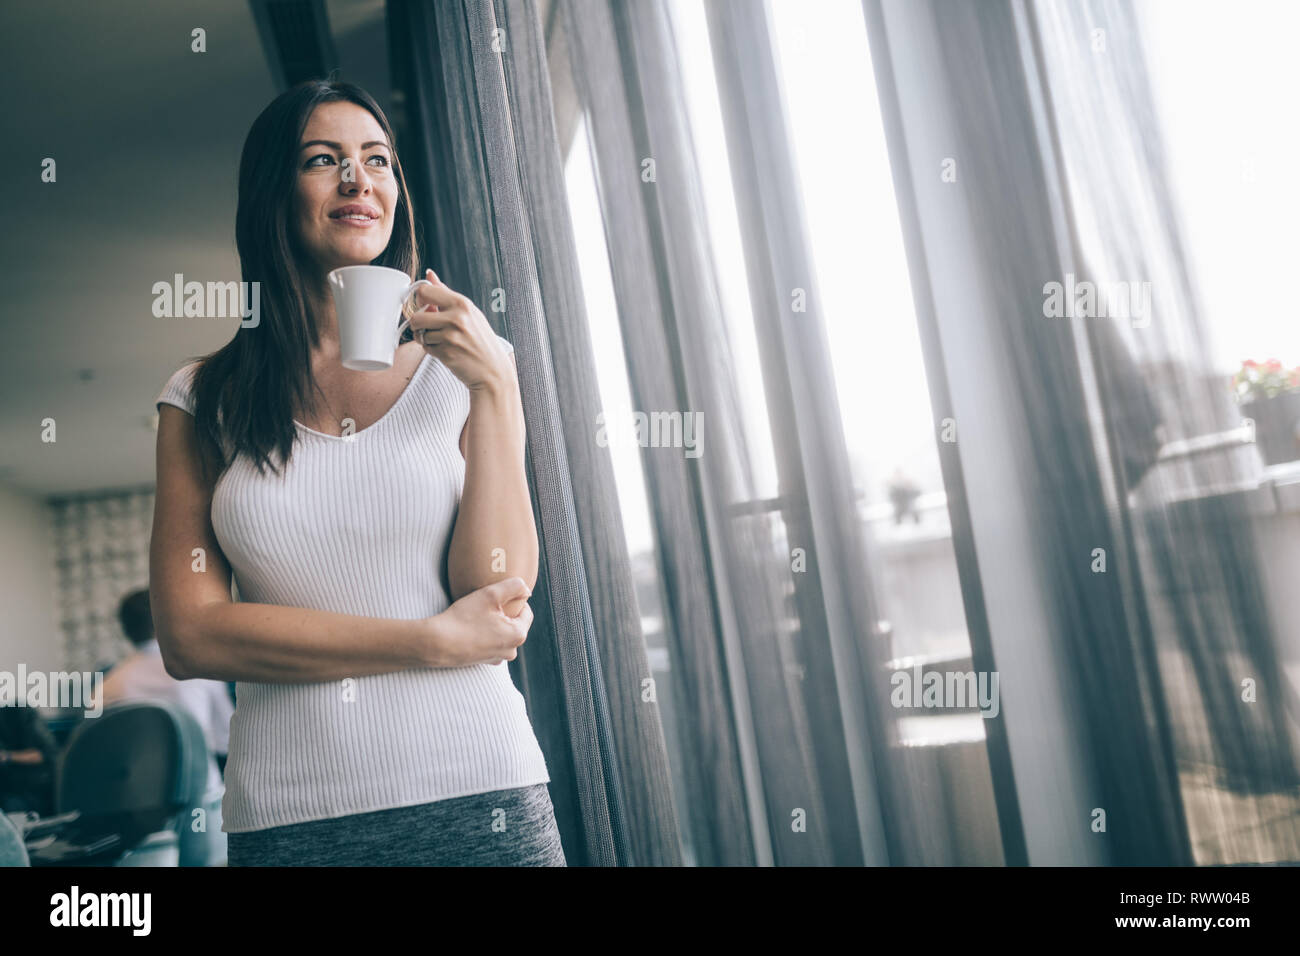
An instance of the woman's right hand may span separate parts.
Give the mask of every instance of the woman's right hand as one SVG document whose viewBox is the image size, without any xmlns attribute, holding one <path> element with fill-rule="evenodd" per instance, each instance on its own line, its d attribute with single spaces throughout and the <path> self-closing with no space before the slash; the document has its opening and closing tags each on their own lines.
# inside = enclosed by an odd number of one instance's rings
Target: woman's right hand
<svg viewBox="0 0 1300 956">
<path fill-rule="evenodd" d="M 532 594 L 522 578 L 512 577 L 470 592 L 439 614 L 429 619 L 433 631 L 432 646 L 432 667 L 459 667 L 482 663 L 498 664 L 505 660 L 515 660 L 518 646 L 523 645 L 534 616 L 526 600 Z M 522 611 L 515 617 L 510 617 L 503 608 L 523 600 Z"/>
</svg>

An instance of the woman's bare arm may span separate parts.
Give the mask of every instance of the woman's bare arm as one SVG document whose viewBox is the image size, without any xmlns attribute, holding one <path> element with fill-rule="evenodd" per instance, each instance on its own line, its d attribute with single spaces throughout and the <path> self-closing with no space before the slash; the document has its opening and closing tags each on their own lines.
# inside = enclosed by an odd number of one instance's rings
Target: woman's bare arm
<svg viewBox="0 0 1300 956">
<path fill-rule="evenodd" d="M 157 485 L 150 555 L 150 595 L 156 634 L 168 673 L 174 677 L 276 683 L 320 682 L 422 667 L 447 666 L 448 658 L 439 645 L 440 629 L 437 619 L 401 620 L 361 617 L 310 609 L 232 601 L 230 569 L 213 533 L 210 518 L 211 490 L 201 476 L 199 449 L 191 415 L 165 403 L 160 410 L 157 444 Z M 195 548 L 204 551 L 205 570 L 197 571 Z"/>
<path fill-rule="evenodd" d="M 448 554 L 448 574 L 452 598 L 513 575 L 522 578 L 531 589 L 538 576 L 539 546 L 525 467 L 526 429 L 517 378 L 503 376 L 480 388 L 471 390 L 470 411 L 460 442 L 466 460 L 464 485 Z M 506 606 L 506 614 L 518 613 L 519 604 Z M 514 371 L 513 354 L 510 369 Z"/>
</svg>

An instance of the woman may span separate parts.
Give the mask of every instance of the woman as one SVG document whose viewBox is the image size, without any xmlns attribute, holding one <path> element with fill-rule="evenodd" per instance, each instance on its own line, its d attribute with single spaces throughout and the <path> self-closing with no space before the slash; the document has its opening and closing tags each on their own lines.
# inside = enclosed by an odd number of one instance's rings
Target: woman
<svg viewBox="0 0 1300 956">
<path fill-rule="evenodd" d="M 416 247 L 410 200 L 387 121 L 371 96 L 349 84 L 313 80 L 283 93 L 254 121 L 240 159 L 236 237 L 244 281 L 259 283 L 260 321 L 241 328 L 224 348 L 175 372 L 158 399 L 157 492 L 151 549 L 151 593 L 159 644 L 173 676 L 238 682 L 222 809 L 231 865 L 565 865 L 549 796 L 547 767 L 508 668 L 533 619 L 527 600 L 537 570 L 538 547 L 524 467 L 524 424 L 512 351 L 475 306 L 427 271 L 411 326 L 414 338 L 399 345 L 391 369 L 362 373 L 341 368 L 336 316 L 325 278 L 335 267 L 370 263 L 415 272 Z M 241 600 L 231 601 L 232 574 Z"/>
</svg>

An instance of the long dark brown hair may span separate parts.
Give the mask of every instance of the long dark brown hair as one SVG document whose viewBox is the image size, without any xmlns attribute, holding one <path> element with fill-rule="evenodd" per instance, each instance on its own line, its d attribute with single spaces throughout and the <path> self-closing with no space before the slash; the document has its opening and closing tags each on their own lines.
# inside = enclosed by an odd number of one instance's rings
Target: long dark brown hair
<svg viewBox="0 0 1300 956">
<path fill-rule="evenodd" d="M 413 274 L 418 258 L 411 202 L 389 122 L 372 96 L 353 84 L 332 80 L 310 80 L 294 86 L 274 99 L 255 120 L 244 143 L 239 169 L 236 239 L 243 281 L 259 283 L 259 324 L 240 328 L 228 344 L 202 359 L 194 379 L 195 425 L 203 452 L 203 473 L 212 481 L 241 454 L 247 455 L 262 473 L 268 467 L 276 474 L 290 460 L 296 435 L 293 417 L 296 406 L 308 407 L 317 387 L 311 368 L 311 348 L 318 344 L 317 328 L 307 309 L 304 268 L 310 268 L 296 232 L 294 203 L 300 138 L 314 109 L 323 102 L 348 101 L 367 109 L 381 126 L 391 146 L 398 193 L 392 233 L 387 247 L 373 263 Z"/>
</svg>

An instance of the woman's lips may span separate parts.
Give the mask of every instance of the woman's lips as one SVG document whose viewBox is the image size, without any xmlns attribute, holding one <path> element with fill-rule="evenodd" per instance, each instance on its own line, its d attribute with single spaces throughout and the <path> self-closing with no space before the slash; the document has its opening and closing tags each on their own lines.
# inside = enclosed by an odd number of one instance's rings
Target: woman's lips
<svg viewBox="0 0 1300 956">
<path fill-rule="evenodd" d="M 331 218 L 332 222 L 356 228 L 366 228 L 378 225 L 380 221 L 378 218 L 373 219 L 365 218 L 360 219 L 356 218 L 342 217 Z"/>
</svg>

